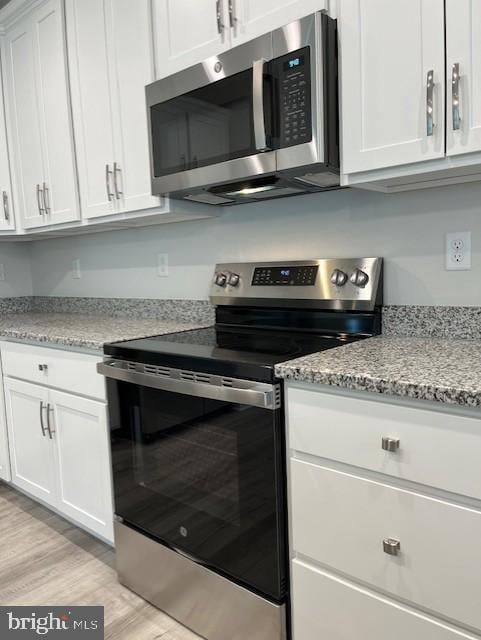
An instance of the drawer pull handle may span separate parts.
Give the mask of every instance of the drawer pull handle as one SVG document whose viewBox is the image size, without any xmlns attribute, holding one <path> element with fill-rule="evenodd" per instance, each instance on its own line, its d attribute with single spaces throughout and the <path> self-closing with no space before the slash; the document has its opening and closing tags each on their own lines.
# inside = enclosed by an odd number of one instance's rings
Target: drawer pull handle
<svg viewBox="0 0 481 640">
<path fill-rule="evenodd" d="M 396 452 L 399 449 L 400 445 L 400 440 L 398 439 L 387 437 L 383 437 L 382 440 L 382 449 L 386 451 L 392 452 Z"/>
<path fill-rule="evenodd" d="M 38 367 L 39 371 L 47 373 L 48 369 L 48 365 L 46 364 L 39 364 Z"/>
<path fill-rule="evenodd" d="M 388 538 L 383 540 L 383 551 L 387 554 L 393 556 L 398 556 L 400 551 L 401 547 L 400 541 L 395 539 Z"/>
</svg>

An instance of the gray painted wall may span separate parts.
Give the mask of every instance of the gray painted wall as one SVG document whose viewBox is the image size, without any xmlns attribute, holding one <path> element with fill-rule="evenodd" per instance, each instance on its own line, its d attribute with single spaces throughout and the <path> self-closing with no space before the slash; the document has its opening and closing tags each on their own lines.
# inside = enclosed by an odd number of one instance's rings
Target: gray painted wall
<svg viewBox="0 0 481 640">
<path fill-rule="evenodd" d="M 225 209 L 219 219 L 189 223 L 172 224 L 137 230 L 106 233 L 35 242 L 30 248 L 34 294 L 39 295 L 177 298 L 206 298 L 214 264 L 219 261 L 292 259 L 337 256 L 384 256 L 386 260 L 385 300 L 391 304 L 481 305 L 481 184 L 468 184 L 393 195 L 387 195 L 355 190 L 346 190 Z M 447 272 L 444 268 L 444 236 L 447 231 L 472 231 L 472 270 L 468 272 Z M 162 279 L 156 275 L 157 253 L 169 253 L 170 276 Z M 74 258 L 81 260 L 82 278 L 72 279 L 71 262 Z"/>
<path fill-rule="evenodd" d="M 23 296 L 28 296 L 32 295 L 32 284 L 30 254 L 30 247 L 24 243 L 8 243 L 2 242 L 0 245 L 0 264 L 3 264 L 5 275 L 5 280 L 0 281 L 0 297 Z"/>
</svg>

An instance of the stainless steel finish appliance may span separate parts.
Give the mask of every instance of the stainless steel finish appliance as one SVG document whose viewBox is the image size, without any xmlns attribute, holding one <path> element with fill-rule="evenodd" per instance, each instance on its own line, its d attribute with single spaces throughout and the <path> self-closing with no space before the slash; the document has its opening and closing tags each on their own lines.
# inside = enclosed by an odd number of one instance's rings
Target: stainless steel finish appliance
<svg viewBox="0 0 481 640">
<path fill-rule="evenodd" d="M 230 305 L 249 305 L 271 306 L 275 303 L 281 306 L 353 311 L 372 311 L 379 303 L 379 298 L 382 294 L 382 260 L 378 258 L 356 258 L 352 259 L 332 259 L 279 262 L 221 264 L 217 266 L 211 287 L 211 299 L 215 304 Z"/>
<path fill-rule="evenodd" d="M 117 565 L 120 582 L 209 640 L 286 640 L 290 637 L 286 489 L 285 425 L 282 382 L 275 375 L 275 364 L 369 337 L 381 332 L 382 260 L 378 258 L 218 264 L 212 278 L 211 301 L 216 304 L 216 323 L 213 327 L 105 345 L 105 361 L 97 366 L 107 383 L 116 521 L 115 526 Z M 395 551 L 394 545 L 386 544 L 387 554 Z M 394 450 L 387 440 L 382 446 Z"/>
<path fill-rule="evenodd" d="M 170 549 L 157 543 L 118 521 L 115 521 L 115 537 L 117 550 L 117 569 L 120 581 L 173 617 L 187 622 L 190 628 L 197 630 L 208 640 L 258 640 L 283 639 L 287 637 L 284 609 L 267 601 L 254 593 L 222 577 L 209 569 Z"/>
<path fill-rule="evenodd" d="M 167 194 L 171 197 L 222 205 L 254 201 L 339 187 L 339 142 L 337 38 L 336 22 L 323 13 L 316 13 L 150 85 L 146 89 L 150 142 L 152 189 L 154 195 Z"/>
</svg>

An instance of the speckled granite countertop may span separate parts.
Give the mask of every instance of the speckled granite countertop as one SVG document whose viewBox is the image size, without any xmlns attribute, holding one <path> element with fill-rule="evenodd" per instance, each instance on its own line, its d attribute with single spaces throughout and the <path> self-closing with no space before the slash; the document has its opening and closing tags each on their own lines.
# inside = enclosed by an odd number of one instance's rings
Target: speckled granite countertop
<svg viewBox="0 0 481 640">
<path fill-rule="evenodd" d="M 183 322 L 176 320 L 148 318 L 138 318 L 116 317 L 70 313 L 27 313 L 0 315 L 0 337 L 13 339 L 30 341 L 55 345 L 101 351 L 105 343 L 145 337 L 155 335 L 166 334 L 209 326 L 210 322 Z"/>
<path fill-rule="evenodd" d="M 481 340 L 449 340 L 445 339 L 379 336 L 280 364 L 276 368 L 276 374 L 283 378 L 382 394 L 434 401 L 447 404 L 474 407 L 481 407 Z"/>
</svg>

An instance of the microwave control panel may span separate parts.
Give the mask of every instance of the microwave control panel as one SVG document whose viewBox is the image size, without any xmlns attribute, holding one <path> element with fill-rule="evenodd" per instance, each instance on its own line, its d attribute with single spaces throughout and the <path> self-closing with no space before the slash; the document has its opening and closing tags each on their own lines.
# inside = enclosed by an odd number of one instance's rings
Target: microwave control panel
<svg viewBox="0 0 481 640">
<path fill-rule="evenodd" d="M 280 131 L 280 148 L 306 143 L 312 139 L 311 96 L 310 47 L 305 47 L 294 52 L 276 59 L 279 93 L 280 119 L 279 123 Z"/>
</svg>

